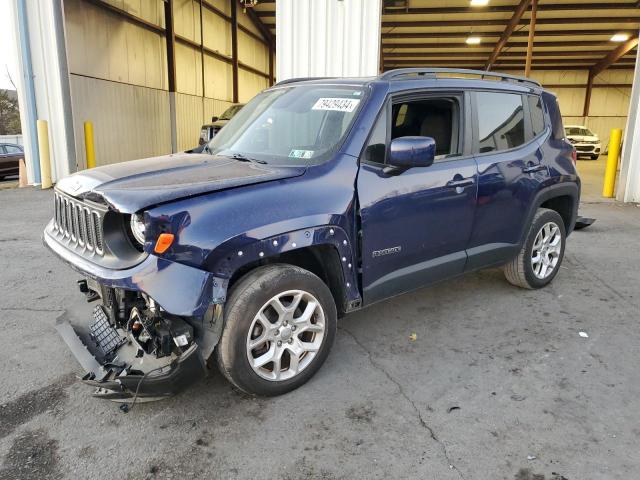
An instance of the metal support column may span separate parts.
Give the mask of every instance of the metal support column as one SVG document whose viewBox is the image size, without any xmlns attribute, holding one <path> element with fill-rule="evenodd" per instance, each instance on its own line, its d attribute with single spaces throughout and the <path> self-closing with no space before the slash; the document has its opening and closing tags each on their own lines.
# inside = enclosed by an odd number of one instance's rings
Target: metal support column
<svg viewBox="0 0 640 480">
<path fill-rule="evenodd" d="M 237 4 L 237 0 L 230 0 L 231 6 L 231 17 L 232 39 L 232 59 L 233 91 L 233 102 L 235 103 L 239 102 L 238 81 L 238 31 Z"/>
<path fill-rule="evenodd" d="M 173 0 L 164 0 L 165 27 L 166 47 L 167 58 L 168 80 L 169 103 L 170 117 L 171 141 L 171 148 L 173 153 L 177 152 L 177 124 L 176 101 L 175 97 L 176 91 L 176 78 L 175 55 L 175 41 Z"/>
</svg>

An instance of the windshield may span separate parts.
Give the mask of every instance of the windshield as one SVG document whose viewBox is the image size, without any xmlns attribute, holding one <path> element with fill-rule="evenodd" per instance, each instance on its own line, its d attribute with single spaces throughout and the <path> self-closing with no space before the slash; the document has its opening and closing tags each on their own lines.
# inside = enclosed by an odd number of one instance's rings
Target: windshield
<svg viewBox="0 0 640 480">
<path fill-rule="evenodd" d="M 235 115 L 232 119 L 208 144 L 205 150 L 212 154 L 235 156 L 240 156 L 263 163 L 286 165 L 305 165 L 321 163 L 329 159 L 332 153 L 337 149 L 353 121 L 359 109 L 364 93 L 361 88 L 309 85 L 274 89 L 263 92 L 256 96 Z"/>
<path fill-rule="evenodd" d="M 569 136 L 594 136 L 594 135 L 589 129 L 582 127 L 567 127 L 566 129 L 565 127 L 566 135 Z"/>
<path fill-rule="evenodd" d="M 233 105 L 224 111 L 219 118 L 221 120 L 229 120 L 245 105 Z"/>
</svg>

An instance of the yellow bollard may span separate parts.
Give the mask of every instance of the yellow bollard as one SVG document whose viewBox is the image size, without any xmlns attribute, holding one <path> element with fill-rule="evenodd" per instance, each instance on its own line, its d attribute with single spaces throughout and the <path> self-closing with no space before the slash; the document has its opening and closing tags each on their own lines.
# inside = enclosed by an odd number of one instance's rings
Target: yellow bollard
<svg viewBox="0 0 640 480">
<path fill-rule="evenodd" d="M 87 169 L 95 168 L 96 164 L 95 155 L 94 143 L 93 126 L 91 121 L 85 121 L 84 123 L 85 143 L 86 159 Z"/>
<path fill-rule="evenodd" d="M 622 131 L 621 129 L 611 129 L 608 154 L 605 171 L 603 191 L 602 195 L 606 198 L 610 198 L 614 197 L 614 192 L 615 182 L 621 145 Z"/>
<path fill-rule="evenodd" d="M 41 182 L 41 189 L 47 189 L 52 187 L 50 156 L 48 129 L 48 123 L 44 120 L 37 120 L 37 131 L 39 151 L 40 160 Z"/>
<path fill-rule="evenodd" d="M 19 161 L 19 188 L 24 188 L 28 186 L 27 177 L 27 173 L 26 166 L 24 158 L 20 158 Z"/>
</svg>

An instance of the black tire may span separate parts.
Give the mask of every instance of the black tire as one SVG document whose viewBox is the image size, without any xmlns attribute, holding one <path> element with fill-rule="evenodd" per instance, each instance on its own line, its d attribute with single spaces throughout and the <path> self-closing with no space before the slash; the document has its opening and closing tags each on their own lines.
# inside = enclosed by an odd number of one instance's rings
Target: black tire
<svg viewBox="0 0 640 480">
<path fill-rule="evenodd" d="M 566 231 L 562 218 L 556 211 L 543 208 L 539 208 L 535 214 L 520 252 L 514 259 L 503 267 L 504 273 L 507 280 L 513 285 L 529 289 L 536 289 L 541 288 L 550 283 L 557 274 L 559 270 L 563 259 L 566 242 Z M 554 267 L 546 277 L 540 278 L 535 274 L 532 262 L 533 246 L 537 236 L 543 227 L 549 223 L 553 223 L 558 227 L 560 236 L 560 250 L 557 262 Z"/>
<path fill-rule="evenodd" d="M 598 160 L 599 156 L 600 155 L 591 155 L 591 159 L 594 160 Z"/>
<path fill-rule="evenodd" d="M 331 292 L 322 280 L 312 273 L 296 266 L 285 264 L 274 264 L 257 268 L 248 273 L 234 285 L 225 307 L 225 324 L 221 338 L 216 349 L 216 358 L 220 371 L 238 389 L 251 395 L 273 396 L 283 394 L 295 389 L 307 382 L 323 364 L 327 357 L 334 341 L 337 327 L 337 311 Z M 271 380 L 264 378 L 257 373 L 249 362 L 249 354 L 247 350 L 248 334 L 256 316 L 273 297 L 291 290 L 300 290 L 308 293 L 317 299 L 324 316 L 324 333 L 319 348 L 309 363 L 294 376 L 284 380 Z M 291 334 L 297 339 L 299 334 Z M 275 364 L 271 365 L 275 372 Z"/>
</svg>

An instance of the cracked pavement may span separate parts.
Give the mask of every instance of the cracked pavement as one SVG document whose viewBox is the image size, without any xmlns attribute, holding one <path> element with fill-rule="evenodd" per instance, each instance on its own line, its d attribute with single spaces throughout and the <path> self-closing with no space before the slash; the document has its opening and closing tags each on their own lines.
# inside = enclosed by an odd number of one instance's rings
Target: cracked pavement
<svg viewBox="0 0 640 480">
<path fill-rule="evenodd" d="M 138 405 L 126 415 L 115 404 L 90 398 L 91 389 L 73 380 L 80 369 L 54 330 L 55 320 L 61 314 L 83 315 L 91 310 L 74 286 L 78 276 L 47 252 L 39 237 L 51 211 L 52 193 L 27 189 L 0 191 L 0 325 L 0 358 L 4 372 L 0 398 L 0 478 L 86 478 L 355 479 L 476 479 L 539 480 L 626 479 L 640 477 L 639 425 L 640 391 L 639 353 L 640 207 L 611 204 L 584 204 L 580 213 L 598 218 L 593 226 L 570 237 L 563 269 L 549 289 L 528 292 L 508 285 L 498 269 L 478 272 L 374 305 L 341 320 L 335 345 L 325 365 L 305 387 L 278 398 L 248 398 L 235 392 L 217 372 L 187 391 L 166 401 Z"/>
</svg>

